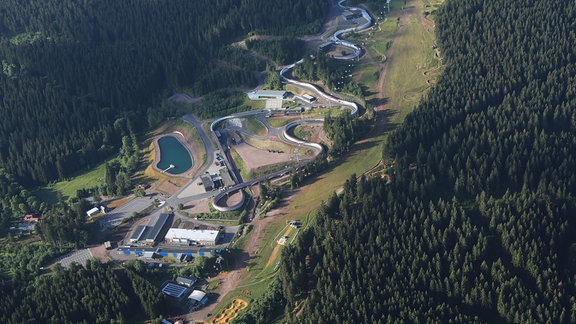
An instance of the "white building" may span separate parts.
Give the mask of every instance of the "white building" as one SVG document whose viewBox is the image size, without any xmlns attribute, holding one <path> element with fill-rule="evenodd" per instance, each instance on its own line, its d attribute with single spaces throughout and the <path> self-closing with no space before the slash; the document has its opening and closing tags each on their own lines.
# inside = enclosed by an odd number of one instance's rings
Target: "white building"
<svg viewBox="0 0 576 324">
<path fill-rule="evenodd" d="M 221 234 L 219 230 L 204 230 L 188 229 L 170 228 L 166 234 L 165 239 L 167 243 L 182 245 L 216 245 Z"/>
<path fill-rule="evenodd" d="M 86 212 L 88 217 L 92 216 L 100 212 L 100 209 L 96 207 L 93 208 Z"/>
<path fill-rule="evenodd" d="M 189 299 L 195 303 L 198 304 L 202 305 L 206 304 L 206 303 L 208 299 L 205 292 L 198 290 L 194 290 L 190 295 L 188 298 Z"/>
</svg>

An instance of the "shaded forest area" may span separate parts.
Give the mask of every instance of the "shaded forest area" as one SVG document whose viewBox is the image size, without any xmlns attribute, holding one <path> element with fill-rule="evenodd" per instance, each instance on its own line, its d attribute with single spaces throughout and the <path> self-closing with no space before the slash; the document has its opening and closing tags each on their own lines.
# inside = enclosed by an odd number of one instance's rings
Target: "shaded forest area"
<svg viewBox="0 0 576 324">
<path fill-rule="evenodd" d="M 93 260 L 89 262 L 85 268 L 74 263 L 68 271 L 57 266 L 53 275 L 41 276 L 31 279 L 33 283 L 24 289 L 15 289 L 6 283 L 0 282 L 0 290 L 3 294 L 0 300 L 0 318 L 3 323 L 15 323 L 24 321 L 46 323 L 121 323 L 136 316 L 141 320 L 148 318 L 154 318 L 166 312 L 166 298 L 160 290 L 131 269 L 126 268 L 114 270 L 108 265 Z"/>
<path fill-rule="evenodd" d="M 255 51 L 261 55 L 265 56 L 271 59 L 279 65 L 285 65 L 293 63 L 301 59 L 304 54 L 304 48 L 305 42 L 296 38 L 281 38 L 283 39 L 267 40 L 254 39 L 246 41 L 246 47 L 251 50 Z"/>
<path fill-rule="evenodd" d="M 283 0 L 271 2 L 263 0 L 233 1 L 184 0 L 162 1 L 92 1 L 54 0 L 43 1 L 25 0 L 0 0 L 0 10 L 3 18 L 0 22 L 0 60 L 2 67 L 0 75 L 0 165 L 27 186 L 64 178 L 83 168 L 93 166 L 115 152 L 123 135 L 114 125 L 115 120 L 126 117 L 132 129 L 137 133 L 163 120 L 171 111 L 156 108 L 164 90 L 168 91 L 184 85 L 191 87 L 193 93 L 202 94 L 227 86 L 248 86 L 255 82 L 253 69 L 259 65 L 244 54 L 226 45 L 232 40 L 252 32 L 293 36 L 317 31 L 327 10 L 327 3 L 323 0 Z"/>
<path fill-rule="evenodd" d="M 541 1 L 464 1 L 448 0 L 438 13 L 437 32 L 446 67 L 444 74 L 419 107 L 389 139 L 385 155 L 395 157 L 396 165 L 389 186 L 379 179 L 349 178 L 340 196 L 333 195 L 319 210 L 315 225 L 300 236 L 300 243 L 285 248 L 279 273 L 285 301 L 269 295 L 260 305 L 268 310 L 285 306 L 287 322 L 324 323 L 334 322 L 381 323 L 396 321 L 427 322 L 546 322 L 561 323 L 576 322 L 576 247 L 575 243 L 576 138 L 576 3 L 563 0 L 553 6 Z M 267 312 L 252 310 L 240 322 L 255 322 Z"/>
</svg>

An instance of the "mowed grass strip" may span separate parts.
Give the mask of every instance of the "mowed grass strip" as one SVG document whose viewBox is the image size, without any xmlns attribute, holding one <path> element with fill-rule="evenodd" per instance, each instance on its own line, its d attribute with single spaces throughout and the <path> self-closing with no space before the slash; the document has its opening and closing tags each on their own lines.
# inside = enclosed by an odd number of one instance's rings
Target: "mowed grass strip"
<svg viewBox="0 0 576 324">
<path fill-rule="evenodd" d="M 421 20 L 421 15 L 425 7 L 423 0 L 413 0 L 408 2 L 408 7 L 414 6 L 410 9 L 406 9 L 408 13 L 401 18 L 398 30 L 399 36 L 394 38 L 392 48 L 392 54 L 383 89 L 388 101 L 389 105 L 396 113 L 392 121 L 400 124 L 404 119 L 418 104 L 422 97 L 429 89 L 433 79 L 437 78 L 440 72 L 439 67 L 441 63 L 435 56 L 434 49 L 435 36 L 434 32 L 426 29 Z"/>
</svg>

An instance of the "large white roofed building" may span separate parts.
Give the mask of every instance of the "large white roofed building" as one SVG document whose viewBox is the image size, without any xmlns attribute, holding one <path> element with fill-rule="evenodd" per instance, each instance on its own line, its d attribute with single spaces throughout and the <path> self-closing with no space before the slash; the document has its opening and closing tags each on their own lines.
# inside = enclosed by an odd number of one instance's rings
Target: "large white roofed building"
<svg viewBox="0 0 576 324">
<path fill-rule="evenodd" d="M 206 230 L 188 229 L 170 228 L 166 234 L 165 239 L 167 243 L 182 245 L 216 245 L 221 234 L 219 230 Z"/>
</svg>

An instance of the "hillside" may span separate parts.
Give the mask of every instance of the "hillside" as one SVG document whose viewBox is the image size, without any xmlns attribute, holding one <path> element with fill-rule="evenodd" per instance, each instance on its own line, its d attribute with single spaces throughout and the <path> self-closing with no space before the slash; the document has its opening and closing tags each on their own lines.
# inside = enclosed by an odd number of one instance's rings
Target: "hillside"
<svg viewBox="0 0 576 324">
<path fill-rule="evenodd" d="M 332 196 L 318 212 L 315 226 L 300 237 L 300 244 L 286 248 L 282 261 L 280 277 L 288 322 L 309 323 L 346 322 L 370 323 L 395 321 L 478 322 L 576 322 L 574 245 L 576 176 L 573 171 L 576 160 L 576 119 L 574 83 L 576 76 L 574 19 L 576 7 L 572 1 L 560 1 L 553 7 L 538 1 L 501 1 L 493 2 L 448 0 L 437 14 L 438 44 L 446 65 L 443 76 L 418 107 L 389 139 L 385 154 L 395 159 L 396 165 L 389 186 L 381 180 L 351 177 L 340 196 Z M 267 302 L 283 305 L 278 291 Z"/>
<path fill-rule="evenodd" d="M 256 0 L 242 1 L 134 1 L 2 0 L 0 4 L 3 19 L 0 23 L 0 60 L 2 67 L 0 75 L 0 165 L 25 185 L 33 185 L 67 177 L 79 170 L 96 164 L 116 152 L 122 136 L 130 132 L 139 132 L 158 123 L 171 113 L 166 107 L 158 107 L 164 92 L 187 85 L 195 93 L 201 94 L 229 86 L 249 86 L 255 83 L 254 72 L 264 69 L 256 60 L 247 58 L 242 51 L 228 45 L 230 41 L 251 31 L 290 35 L 316 32 L 326 11 L 326 2 L 322 0 L 306 1 L 273 1 Z"/>
</svg>

